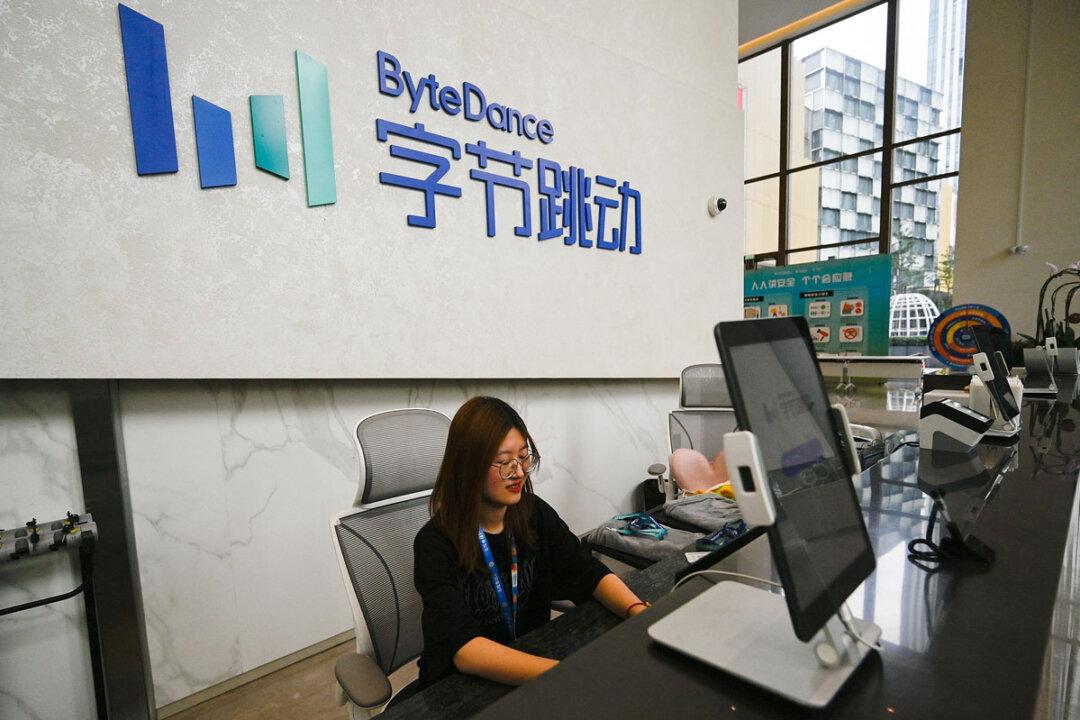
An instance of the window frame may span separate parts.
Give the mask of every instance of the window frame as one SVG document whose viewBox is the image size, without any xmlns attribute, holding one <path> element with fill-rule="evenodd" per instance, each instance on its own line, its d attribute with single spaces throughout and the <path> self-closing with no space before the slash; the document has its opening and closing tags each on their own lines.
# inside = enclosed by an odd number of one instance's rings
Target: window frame
<svg viewBox="0 0 1080 720">
<path fill-rule="evenodd" d="M 903 100 L 897 89 L 897 60 L 899 21 L 899 0 L 881 0 L 807 31 L 739 58 L 740 64 L 780 48 L 780 114 L 779 171 L 744 179 L 744 185 L 778 179 L 779 194 L 776 250 L 754 254 L 755 262 L 772 259 L 779 266 L 787 265 L 791 254 L 878 242 L 878 254 L 890 254 L 893 228 L 893 212 L 879 213 L 878 234 L 856 240 L 791 248 L 789 213 L 790 179 L 795 173 L 837 163 L 841 161 L 881 153 L 880 189 L 880 208 L 894 208 L 894 191 L 909 185 L 922 184 L 959 176 L 959 168 L 947 172 L 926 174 L 914 173 L 914 177 L 899 179 L 894 171 L 894 159 L 899 149 L 915 144 L 962 133 L 962 125 L 928 134 L 915 134 L 909 138 L 897 140 L 897 121 L 898 101 Z M 819 30 L 882 5 L 887 5 L 885 66 L 884 73 L 882 140 L 878 142 L 876 138 L 871 147 L 795 166 L 789 165 L 790 133 L 792 47 L 795 41 Z M 815 72 L 824 69 L 822 87 L 827 87 L 829 69 L 823 58 Z"/>
</svg>

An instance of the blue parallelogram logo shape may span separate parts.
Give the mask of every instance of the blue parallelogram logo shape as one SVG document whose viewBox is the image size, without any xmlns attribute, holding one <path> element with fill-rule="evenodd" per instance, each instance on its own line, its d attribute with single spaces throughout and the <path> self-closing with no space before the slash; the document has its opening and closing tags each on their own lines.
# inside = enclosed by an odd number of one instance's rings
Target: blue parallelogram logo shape
<svg viewBox="0 0 1080 720">
<path fill-rule="evenodd" d="M 137 171 L 138 175 L 145 175 L 178 172 L 178 165 L 165 44 L 164 28 L 161 24 L 120 3 L 118 6 Z"/>
<path fill-rule="evenodd" d="M 164 25 L 120 3 L 118 7 L 137 169 L 139 175 L 177 172 L 178 164 L 164 32 Z M 308 206 L 327 205 L 337 202 L 327 68 L 312 56 L 298 50 L 295 54 L 303 154 Z M 192 106 L 201 188 L 227 187 L 237 185 L 232 115 L 224 108 L 193 95 Z M 249 97 L 256 166 L 287 180 L 290 176 L 282 95 L 253 95 Z"/>
<path fill-rule="evenodd" d="M 237 185 L 231 112 L 196 96 L 192 96 L 195 134 L 201 188 L 225 187 Z"/>
</svg>

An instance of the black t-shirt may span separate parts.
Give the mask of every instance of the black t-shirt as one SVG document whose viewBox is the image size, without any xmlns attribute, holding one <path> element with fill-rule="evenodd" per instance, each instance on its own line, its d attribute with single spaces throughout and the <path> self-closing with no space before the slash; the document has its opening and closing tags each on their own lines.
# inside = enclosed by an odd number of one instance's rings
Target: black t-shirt
<svg viewBox="0 0 1080 720">
<path fill-rule="evenodd" d="M 426 686 L 454 671 L 453 657 L 464 644 L 478 636 L 509 645 L 511 638 L 488 574 L 484 571 L 468 575 L 461 566 L 452 541 L 429 521 L 418 533 L 414 542 L 414 582 L 423 602 L 422 624 L 424 647 L 419 664 L 421 686 Z M 518 575 L 519 597 L 516 629 L 518 638 L 549 621 L 551 600 L 586 601 L 609 570 L 589 553 L 554 510 L 534 494 L 530 523 L 536 535 L 536 547 L 528 551 L 518 542 Z M 510 555 L 507 539 L 504 532 L 487 536 L 508 600 L 511 596 Z"/>
</svg>

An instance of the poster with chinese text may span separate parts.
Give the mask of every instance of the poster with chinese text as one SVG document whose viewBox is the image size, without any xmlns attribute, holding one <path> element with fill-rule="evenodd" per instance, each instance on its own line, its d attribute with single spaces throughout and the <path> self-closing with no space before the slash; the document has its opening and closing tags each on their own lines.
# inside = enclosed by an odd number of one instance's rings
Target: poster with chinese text
<svg viewBox="0 0 1080 720">
<path fill-rule="evenodd" d="M 781 267 L 762 268 L 746 272 L 744 278 L 744 318 L 782 317 L 802 315 L 806 318 L 816 350 L 820 353 L 879 355 L 888 355 L 888 331 L 891 288 L 891 259 L 887 254 L 866 257 L 832 260 Z"/>
</svg>

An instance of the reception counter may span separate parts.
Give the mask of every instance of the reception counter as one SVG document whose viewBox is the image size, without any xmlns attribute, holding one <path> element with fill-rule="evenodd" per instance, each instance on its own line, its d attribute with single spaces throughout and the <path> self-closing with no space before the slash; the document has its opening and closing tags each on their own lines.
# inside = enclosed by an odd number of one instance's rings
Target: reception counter
<svg viewBox="0 0 1080 720">
<path fill-rule="evenodd" d="M 1077 486 L 1080 452 L 1076 427 L 1080 412 L 1070 397 L 1061 402 L 1026 402 L 1023 414 L 1024 429 L 1016 445 L 981 445 L 976 458 L 949 466 L 914 446 L 903 446 L 858 478 L 857 490 L 877 560 L 877 569 L 848 600 L 853 613 L 876 623 L 883 629 L 883 651 L 868 658 L 821 716 L 844 718 L 894 717 L 1031 718 L 1036 701 L 1045 676 L 1066 682 L 1078 672 L 1068 646 L 1048 652 L 1052 619 L 1080 600 L 1080 584 L 1070 580 L 1077 542 Z M 709 587 L 712 580 L 696 576 L 671 593 L 677 573 L 688 565 L 681 553 L 629 576 L 628 585 L 655 607 L 625 623 L 591 601 L 518 640 L 517 648 L 562 660 L 558 667 L 518 690 L 466 675 L 453 675 L 387 711 L 386 718 L 481 717 L 635 717 L 653 713 L 685 717 L 789 718 L 811 712 L 651 642 L 646 627 Z M 937 524 L 989 551 L 989 557 L 947 558 L 937 563 L 909 559 L 909 542 L 924 536 L 932 513 Z M 716 563 L 715 568 L 774 578 L 766 537 L 762 536 Z M 1068 696 L 1044 698 L 1051 717 L 1068 715 Z M 725 622 L 723 617 L 701 618 L 702 623 Z"/>
</svg>

